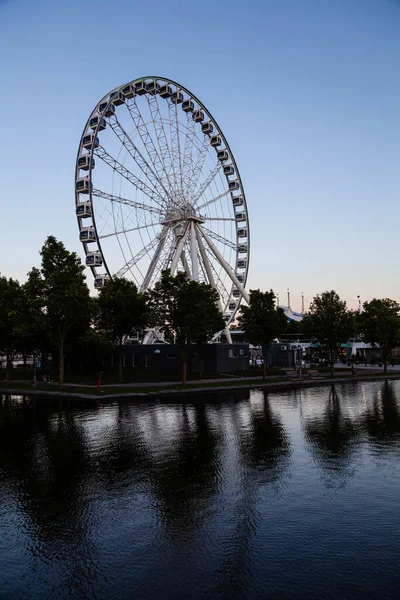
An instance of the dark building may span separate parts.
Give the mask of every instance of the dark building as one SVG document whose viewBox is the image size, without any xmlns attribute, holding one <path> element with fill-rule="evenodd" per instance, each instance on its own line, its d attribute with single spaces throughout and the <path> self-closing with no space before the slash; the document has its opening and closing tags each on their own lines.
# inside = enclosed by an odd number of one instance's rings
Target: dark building
<svg viewBox="0 0 400 600">
<path fill-rule="evenodd" d="M 187 365 L 187 372 L 193 374 L 200 373 L 201 369 L 205 373 L 219 373 L 241 371 L 249 368 L 249 344 L 216 344 L 193 345 L 189 347 L 189 353 Z M 124 360 L 124 367 L 137 369 L 141 371 L 166 372 L 173 372 L 180 373 L 182 368 L 182 361 L 180 355 L 180 349 L 179 345 L 156 344 L 150 345 L 130 344 L 123 346 Z M 202 360 L 204 367 L 200 369 Z M 116 357 L 113 360 L 116 365 Z"/>
</svg>

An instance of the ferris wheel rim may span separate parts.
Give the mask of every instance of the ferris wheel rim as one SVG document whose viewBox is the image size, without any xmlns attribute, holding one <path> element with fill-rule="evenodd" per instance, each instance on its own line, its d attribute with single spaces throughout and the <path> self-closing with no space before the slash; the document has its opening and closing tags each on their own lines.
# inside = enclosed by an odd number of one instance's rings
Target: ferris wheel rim
<svg viewBox="0 0 400 600">
<path fill-rule="evenodd" d="M 240 195 L 243 199 L 243 204 L 240 208 L 246 214 L 245 225 L 247 231 L 246 240 L 246 266 L 243 273 L 242 286 L 246 285 L 248 274 L 250 254 L 250 228 L 246 197 L 244 187 L 234 154 L 220 126 L 212 114 L 199 98 L 183 85 L 169 78 L 152 75 L 142 76 L 116 87 L 103 96 L 93 109 L 87 121 L 83 131 L 78 149 L 75 174 L 75 182 L 79 177 L 80 169 L 78 165 L 78 160 L 81 155 L 83 138 L 90 130 L 89 125 L 94 116 L 103 116 L 112 104 L 116 94 L 122 93 L 123 89 L 130 85 L 135 85 L 141 82 L 152 81 L 174 86 L 178 90 L 188 95 L 207 116 L 209 120 L 215 127 L 224 144 L 225 148 L 229 154 L 230 163 L 233 165 L 235 178 L 239 184 Z M 98 230 L 95 211 L 93 209 L 91 217 L 96 236 L 97 247 L 102 259 L 102 266 L 109 278 L 115 277 L 116 273 L 112 274 L 107 262 L 106 256 L 101 244 L 101 237 Z M 93 196 L 92 159 L 94 147 L 92 144 L 89 154 L 90 158 L 88 174 L 89 186 L 89 202 L 93 208 Z M 238 223 L 236 229 L 236 237 L 237 247 L 235 251 L 235 264 L 237 264 L 239 253 Z M 100 129 L 101 120 L 99 117 L 96 129 L 92 130 L 94 144 Z M 240 305 L 240 299 L 235 309 L 232 313 L 227 324 L 232 321 Z M 101 276 L 97 271 L 96 265 L 89 266 L 94 276 Z M 82 241 L 86 257 L 90 251 L 88 244 Z M 75 189 L 76 207 L 80 202 L 80 194 Z M 225 310 L 232 296 L 233 284 L 232 283 Z M 82 219 L 77 217 L 79 229 L 82 230 Z M 101 113 L 98 107 L 105 104 Z M 234 205 L 232 209 L 234 215 L 236 215 Z M 234 274 L 237 268 L 231 267 Z"/>
</svg>

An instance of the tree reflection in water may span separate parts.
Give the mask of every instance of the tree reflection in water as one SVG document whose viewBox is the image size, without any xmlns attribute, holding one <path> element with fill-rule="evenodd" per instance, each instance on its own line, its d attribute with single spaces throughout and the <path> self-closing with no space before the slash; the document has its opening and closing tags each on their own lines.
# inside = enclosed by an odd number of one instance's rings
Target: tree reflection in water
<svg viewBox="0 0 400 600">
<path fill-rule="evenodd" d="M 392 383 L 386 380 L 378 391 L 374 394 L 372 402 L 370 406 L 368 406 L 362 423 L 366 429 L 368 435 L 372 442 L 379 443 L 383 449 L 393 447 L 400 438 L 400 417 L 399 400 Z"/>
<path fill-rule="evenodd" d="M 360 428 L 352 420 L 343 410 L 341 406 L 341 400 L 334 385 L 332 385 L 329 390 L 325 408 L 315 414 L 311 417 L 306 417 L 304 425 L 305 437 L 311 448 L 318 463 L 325 469 L 340 472 L 350 466 L 350 460 L 361 434 Z"/>
<path fill-rule="evenodd" d="M 251 566 L 254 540 L 260 520 L 260 515 L 257 508 L 261 497 L 261 491 L 265 491 L 282 479 L 288 466 L 291 451 L 289 438 L 280 419 L 272 409 L 266 389 L 251 392 L 250 402 L 246 405 L 249 409 L 249 419 L 243 423 L 238 419 L 238 410 L 235 411 L 235 425 L 239 454 L 238 474 L 239 478 L 239 488 L 233 513 L 231 533 L 225 542 L 225 559 L 219 574 L 218 593 L 225 597 L 233 598 L 242 597 L 245 591 L 250 596 L 255 583 Z"/>
<path fill-rule="evenodd" d="M 189 408 L 185 406 L 180 407 L 181 417 L 170 443 L 163 448 L 163 453 L 154 464 L 151 481 L 152 491 L 157 503 L 158 508 L 167 528 L 169 535 L 186 537 L 188 541 L 194 537 L 202 523 L 207 517 L 208 511 L 214 501 L 214 496 L 219 491 L 221 431 L 216 427 L 211 426 L 207 415 L 208 411 L 204 403 L 190 407 L 190 419 L 188 414 Z"/>
<path fill-rule="evenodd" d="M 67 403 L 42 403 L 24 398 L 19 405 L 6 398 L 1 416 L 0 455 L 3 459 L 0 471 L 0 486 L 7 489 L 12 494 L 25 518 L 24 534 L 30 539 L 28 546 L 34 570 L 43 571 L 44 565 L 56 565 L 56 572 L 47 573 L 45 577 L 53 578 L 53 588 L 56 596 L 58 585 L 67 586 L 72 596 L 86 597 L 92 595 L 97 575 L 96 554 L 90 535 L 91 516 L 85 491 L 91 478 L 91 471 L 88 459 L 85 437 Z"/>
</svg>

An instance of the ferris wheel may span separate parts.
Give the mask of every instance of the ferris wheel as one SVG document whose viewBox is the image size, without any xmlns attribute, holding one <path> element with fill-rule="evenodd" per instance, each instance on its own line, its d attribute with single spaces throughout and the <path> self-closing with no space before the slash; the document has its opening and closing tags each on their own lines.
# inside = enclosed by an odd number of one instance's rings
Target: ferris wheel
<svg viewBox="0 0 400 600">
<path fill-rule="evenodd" d="M 75 175 L 76 209 L 80 240 L 83 244 L 86 264 L 93 271 L 95 288 L 99 289 L 112 276 L 131 278 L 142 291 L 153 288 L 163 269 L 184 270 L 191 279 L 208 283 L 218 290 L 220 307 L 227 326 L 234 319 L 242 297 L 248 302 L 248 295 L 245 289 L 249 265 L 250 234 L 246 200 L 239 172 L 229 145 L 217 123 L 205 106 L 186 88 L 175 82 L 161 77 L 150 76 L 138 79 L 113 89 L 96 105 L 85 126 L 79 145 Z"/>
</svg>

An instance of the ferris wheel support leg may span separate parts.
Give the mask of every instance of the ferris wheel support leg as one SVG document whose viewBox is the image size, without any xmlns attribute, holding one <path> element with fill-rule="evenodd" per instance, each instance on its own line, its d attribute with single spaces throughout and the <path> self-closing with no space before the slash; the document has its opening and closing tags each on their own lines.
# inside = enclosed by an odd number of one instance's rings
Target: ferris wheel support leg
<svg viewBox="0 0 400 600">
<path fill-rule="evenodd" d="M 165 244 L 167 236 L 168 226 L 164 226 L 164 227 L 160 235 L 160 240 L 158 244 L 154 255 L 152 259 L 144 279 L 141 288 L 142 291 L 148 288 L 156 266 L 158 260 L 162 250 Z"/>
<path fill-rule="evenodd" d="M 217 289 L 213 276 L 206 252 L 199 233 L 196 227 L 195 232 L 200 253 L 206 272 L 210 285 L 215 289 Z M 233 343 L 230 331 L 227 326 L 224 331 L 225 331 L 225 335 L 229 344 Z M 218 306 L 221 313 L 223 313 L 223 309 L 221 301 L 218 294 Z"/>
<path fill-rule="evenodd" d="M 234 284 L 240 292 L 244 300 L 249 304 L 249 296 L 245 289 L 239 281 L 234 273 L 219 251 L 215 246 L 207 234 L 203 230 L 200 225 L 198 227 L 199 231 L 207 243 L 209 247 L 218 261 L 224 269 Z"/>
<path fill-rule="evenodd" d="M 181 256 L 181 260 L 185 271 L 190 279 L 192 279 L 192 277 L 190 269 L 186 256 L 185 252 L 183 249 Z"/>
<path fill-rule="evenodd" d="M 187 226 L 186 229 L 179 242 L 174 256 L 171 265 L 170 270 L 172 276 L 175 272 L 180 258 L 182 253 L 183 248 L 187 238 L 189 230 L 189 226 Z"/>
<path fill-rule="evenodd" d="M 192 279 L 196 281 L 200 280 L 199 279 L 198 266 L 197 254 L 196 239 L 195 226 L 193 221 L 191 221 L 191 253 L 192 275 Z"/>
</svg>

